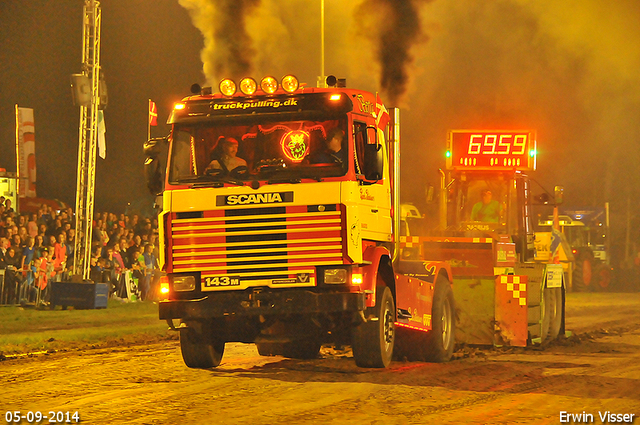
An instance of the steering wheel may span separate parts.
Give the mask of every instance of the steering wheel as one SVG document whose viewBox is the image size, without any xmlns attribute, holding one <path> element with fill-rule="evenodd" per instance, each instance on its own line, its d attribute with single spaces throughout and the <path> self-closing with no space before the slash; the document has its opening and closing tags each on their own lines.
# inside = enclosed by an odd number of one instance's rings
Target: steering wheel
<svg viewBox="0 0 640 425">
<path fill-rule="evenodd" d="M 224 171 L 220 168 L 207 168 L 204 172 L 205 175 L 215 177 L 220 176 L 223 172 Z"/>
<path fill-rule="evenodd" d="M 247 165 L 242 165 L 233 169 L 229 172 L 230 176 L 237 177 L 243 177 L 247 175 L 249 170 Z"/>
</svg>

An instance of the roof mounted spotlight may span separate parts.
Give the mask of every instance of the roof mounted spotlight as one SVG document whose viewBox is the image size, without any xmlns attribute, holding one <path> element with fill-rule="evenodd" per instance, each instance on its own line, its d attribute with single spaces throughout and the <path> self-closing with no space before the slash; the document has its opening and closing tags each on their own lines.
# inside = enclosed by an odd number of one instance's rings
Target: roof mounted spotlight
<svg viewBox="0 0 640 425">
<path fill-rule="evenodd" d="M 278 88 L 278 83 L 277 81 L 274 77 L 268 76 L 262 79 L 260 84 L 261 88 L 264 92 L 268 94 L 272 94 L 276 92 Z"/>
<path fill-rule="evenodd" d="M 190 90 L 192 94 L 198 94 L 201 92 L 202 88 L 198 83 L 194 83 L 191 87 Z"/>
<path fill-rule="evenodd" d="M 337 78 L 333 75 L 329 75 L 329 77 L 328 75 L 325 81 L 327 86 L 328 87 L 336 87 L 337 82 Z"/>
<path fill-rule="evenodd" d="M 248 95 L 252 95 L 256 92 L 257 88 L 257 83 L 253 78 L 247 77 L 241 80 L 239 86 L 240 84 L 240 90 L 243 94 Z"/>
<path fill-rule="evenodd" d="M 293 75 L 289 74 L 289 75 L 284 76 L 281 81 L 281 85 L 286 92 L 291 93 L 295 92 L 298 89 L 299 85 L 298 79 Z"/>
<path fill-rule="evenodd" d="M 224 79 L 220 82 L 219 87 L 219 89 L 222 94 L 226 96 L 232 96 L 236 93 L 237 89 L 237 87 L 234 81 L 230 79 Z"/>
</svg>

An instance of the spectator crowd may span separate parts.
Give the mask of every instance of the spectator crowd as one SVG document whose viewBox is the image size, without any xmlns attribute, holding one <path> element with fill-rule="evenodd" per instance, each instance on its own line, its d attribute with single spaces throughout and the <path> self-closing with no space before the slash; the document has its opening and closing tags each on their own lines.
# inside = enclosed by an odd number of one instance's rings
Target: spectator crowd
<svg viewBox="0 0 640 425">
<path fill-rule="evenodd" d="M 18 214 L 13 209 L 10 200 L 0 196 L 0 276 L 4 271 L 0 293 L 0 304 L 49 303 L 50 282 L 68 281 L 73 266 L 75 245 L 78 234 L 75 224 L 74 212 L 72 208 L 56 211 L 43 203 L 37 213 Z M 137 290 L 142 300 L 155 299 L 160 275 L 158 264 L 158 219 L 143 218 L 136 214 L 128 215 L 103 212 L 95 214 L 92 224 L 90 279 L 95 282 L 110 283 L 110 296 L 128 298 L 131 291 L 131 281 L 137 282 Z"/>
</svg>

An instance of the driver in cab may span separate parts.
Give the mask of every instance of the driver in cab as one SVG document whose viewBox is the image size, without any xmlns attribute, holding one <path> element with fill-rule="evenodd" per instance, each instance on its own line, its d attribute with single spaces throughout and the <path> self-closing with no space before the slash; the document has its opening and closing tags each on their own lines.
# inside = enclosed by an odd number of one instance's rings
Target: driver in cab
<svg viewBox="0 0 640 425">
<path fill-rule="evenodd" d="M 335 163 L 339 164 L 344 168 L 347 164 L 347 148 L 343 146 L 343 140 L 345 135 L 344 131 L 338 128 L 334 128 L 329 133 L 325 141 L 325 149 L 313 154 L 309 157 L 309 162 L 313 164 L 331 164 Z"/>
<path fill-rule="evenodd" d="M 492 192 L 486 189 L 481 192 L 482 200 L 473 205 L 471 216 L 471 221 L 488 222 L 493 222 L 498 223 L 500 219 L 501 207 L 500 203 L 497 201 L 492 199 Z"/>
<path fill-rule="evenodd" d="M 237 156 L 238 148 L 238 141 L 232 137 L 225 137 L 220 140 L 218 145 L 214 150 L 214 158 L 210 163 L 205 170 L 206 173 L 212 170 L 223 170 L 226 174 L 241 166 L 246 167 L 247 165 L 245 160 Z"/>
</svg>

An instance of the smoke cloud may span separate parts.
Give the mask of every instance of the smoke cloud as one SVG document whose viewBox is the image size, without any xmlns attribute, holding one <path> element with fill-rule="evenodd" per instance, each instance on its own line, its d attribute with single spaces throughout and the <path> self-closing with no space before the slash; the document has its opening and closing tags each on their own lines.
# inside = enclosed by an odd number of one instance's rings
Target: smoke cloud
<svg viewBox="0 0 640 425">
<path fill-rule="evenodd" d="M 260 0 L 179 0 L 180 4 L 188 10 L 196 27 L 202 32 L 204 39 L 204 48 L 201 55 L 204 66 L 203 70 L 208 81 L 213 84 L 222 76 L 234 78 L 241 78 L 251 73 L 256 52 L 252 38 L 247 30 L 247 18 L 260 6 Z"/>
<path fill-rule="evenodd" d="M 403 174 L 404 199 L 424 205 L 424 185 L 438 183 L 437 169 L 443 166 L 447 130 L 468 128 L 538 130 L 538 170 L 535 178 L 549 188 L 558 183 L 566 187 L 566 201 L 574 205 L 599 205 L 606 201 L 626 205 L 626 198 L 640 199 L 640 125 L 638 119 L 640 108 L 640 11 L 635 0 L 608 2 L 597 0 L 538 0 L 467 0 L 445 1 L 417 0 L 345 0 L 338 6 L 326 1 L 326 72 L 347 79 L 349 87 L 382 92 L 386 106 L 402 106 Z M 313 86 L 320 71 L 320 34 L 319 3 L 302 0 L 180 0 L 206 38 L 202 55 L 206 77 L 213 82 L 222 76 L 242 77 L 252 72 L 255 79 L 267 74 L 279 77 L 290 72 Z"/>
<path fill-rule="evenodd" d="M 403 99 L 410 81 L 411 67 L 414 60 L 412 49 L 416 44 L 427 42 L 428 36 L 423 32 L 420 16 L 420 8 L 432 0 L 365 0 L 355 9 L 354 20 L 357 25 L 359 35 L 371 39 L 374 44 L 375 55 L 380 67 L 380 87 L 385 94 L 389 104 L 394 107 Z"/>
</svg>

